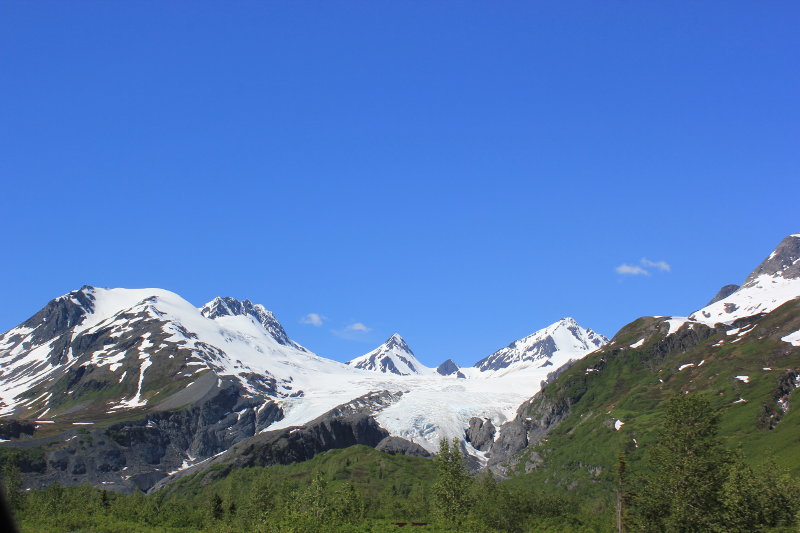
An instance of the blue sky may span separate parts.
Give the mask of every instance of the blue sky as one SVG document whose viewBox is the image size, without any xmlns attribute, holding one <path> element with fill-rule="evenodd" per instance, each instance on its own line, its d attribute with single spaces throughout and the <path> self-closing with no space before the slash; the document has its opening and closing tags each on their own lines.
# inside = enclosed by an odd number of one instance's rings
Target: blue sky
<svg viewBox="0 0 800 533">
<path fill-rule="evenodd" d="M 796 2 L 187 2 L 6 2 L 0 8 L 0 229 L 2 236 L 0 331 L 20 323 L 54 297 L 84 285 L 167 288 L 199 305 L 219 294 L 251 299 L 273 309 L 292 337 L 321 355 L 345 360 L 369 350 L 397 330 L 425 363 L 433 366 L 449 356 L 466 365 L 566 315 L 608 336 L 640 315 L 686 314 L 703 305 L 722 284 L 740 282 L 785 235 L 800 231 L 800 32 L 800 5 Z"/>
</svg>

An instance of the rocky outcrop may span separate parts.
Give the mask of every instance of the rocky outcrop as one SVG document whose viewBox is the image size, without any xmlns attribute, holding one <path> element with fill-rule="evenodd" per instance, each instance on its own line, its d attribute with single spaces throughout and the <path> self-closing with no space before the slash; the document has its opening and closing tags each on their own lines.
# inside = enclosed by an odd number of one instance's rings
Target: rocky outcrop
<svg viewBox="0 0 800 533">
<path fill-rule="evenodd" d="M 729 284 L 722 287 L 718 292 L 715 297 L 706 304 L 707 306 L 717 302 L 726 298 L 738 290 L 740 286 L 735 284 Z"/>
<path fill-rule="evenodd" d="M 469 425 L 465 433 L 465 439 L 476 449 L 482 451 L 488 450 L 494 440 L 496 430 L 491 420 L 476 417 L 472 417 L 469 422 Z"/>
<path fill-rule="evenodd" d="M 218 458 L 203 465 L 202 469 L 208 469 L 207 480 L 224 477 L 234 469 L 294 463 L 310 459 L 317 454 L 333 449 L 344 448 L 359 444 L 375 447 L 389 435 L 370 415 L 354 414 L 345 416 L 328 418 L 322 417 L 304 427 L 295 427 L 261 433 L 239 444 Z M 208 468 L 215 465 L 223 465 L 222 468 Z"/>
<path fill-rule="evenodd" d="M 749 275 L 742 286 L 747 286 L 763 275 L 774 276 L 779 276 L 785 279 L 795 279 L 800 278 L 800 234 L 786 236 L 772 253 Z"/>
<path fill-rule="evenodd" d="M 536 444 L 563 420 L 567 417 L 573 404 L 579 401 L 586 389 L 578 383 L 573 383 L 574 387 L 563 387 L 553 393 L 543 390 L 519 407 L 515 418 L 500 427 L 499 437 L 488 447 L 489 457 L 488 468 L 500 475 L 506 475 L 508 468 L 511 464 L 513 456 L 529 446 Z"/>
<path fill-rule="evenodd" d="M 264 402 L 247 396 L 237 383 L 223 382 L 212 387 L 203 397 L 184 409 L 151 412 L 141 419 L 114 424 L 105 429 L 88 426 L 74 427 L 61 434 L 46 438 L 21 441 L 17 444 L 41 454 L 42 461 L 21 467 L 26 487 L 43 488 L 54 482 L 69 486 L 86 483 L 124 492 L 149 489 L 160 479 L 177 470 L 226 450 L 283 417 L 282 410 L 271 401 Z"/>
<path fill-rule="evenodd" d="M 436 372 L 441 375 L 446 376 L 453 375 L 455 374 L 457 378 L 465 379 L 466 376 L 461 372 L 457 364 L 451 359 L 447 359 L 436 368 Z"/>
<path fill-rule="evenodd" d="M 26 420 L 15 420 L 0 420 L 0 439 L 4 440 L 17 439 L 26 435 L 31 436 L 35 433 L 36 427 L 32 421 Z"/>
<path fill-rule="evenodd" d="M 388 436 L 379 442 L 375 449 L 392 455 L 404 455 L 420 457 L 430 457 L 431 455 L 427 450 L 418 444 L 396 436 Z"/>
</svg>

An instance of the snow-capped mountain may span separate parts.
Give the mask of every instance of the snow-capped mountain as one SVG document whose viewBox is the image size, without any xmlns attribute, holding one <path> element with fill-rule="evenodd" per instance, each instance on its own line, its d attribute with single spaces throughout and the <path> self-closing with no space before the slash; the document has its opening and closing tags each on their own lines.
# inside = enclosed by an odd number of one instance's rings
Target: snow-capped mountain
<svg viewBox="0 0 800 533">
<path fill-rule="evenodd" d="M 726 296 L 691 314 L 687 320 L 711 325 L 721 322 L 729 322 L 744 317 L 771 311 L 790 300 L 800 296 L 800 234 L 794 234 L 784 238 L 774 251 L 748 276 L 740 287 Z"/>
<path fill-rule="evenodd" d="M 240 301 L 230 297 L 217 297 L 201 307 L 200 311 L 203 316 L 210 319 L 215 319 L 226 316 L 246 316 L 251 317 L 263 327 L 279 344 L 303 351 L 309 351 L 289 338 L 283 327 L 275 317 L 273 313 L 260 304 L 253 304 L 248 300 Z"/>
<path fill-rule="evenodd" d="M 417 375 L 430 374 L 432 370 L 420 363 L 416 358 L 413 352 L 400 335 L 396 333 L 391 336 L 379 347 L 361 356 L 347 362 L 347 364 L 355 368 L 385 373 L 390 373 L 403 376 L 408 375 Z"/>
<path fill-rule="evenodd" d="M 65 448 L 47 452 L 54 465 L 38 478 L 41 487 L 53 482 L 112 483 L 121 490 L 146 489 L 167 473 L 180 471 L 263 431 L 284 431 L 342 413 L 369 415 L 392 437 L 400 437 L 433 453 L 442 437 L 463 439 L 473 417 L 498 426 L 512 417 L 517 407 L 538 390 L 541 382 L 555 367 L 510 365 L 501 372 L 482 372 L 475 368 L 460 369 L 451 361 L 434 370 L 421 364 L 400 335 L 392 335 L 382 346 L 346 364 L 320 357 L 291 340 L 275 316 L 260 304 L 219 297 L 198 308 L 172 292 L 159 289 L 106 289 L 87 286 L 55 299 L 21 325 L 0 336 L 0 416 L 28 421 L 40 433 L 63 439 Z M 84 449 L 71 441 L 77 426 L 93 428 L 99 445 Z M 554 331 L 559 350 L 549 354 L 554 366 L 580 355 Z M 112 428 L 116 441 L 111 443 L 100 426 Z M 109 456 L 117 457 L 113 465 L 106 464 Z"/>
<path fill-rule="evenodd" d="M 295 389 L 286 372 L 278 379 L 266 367 L 282 370 L 280 362 L 288 358 L 299 359 L 295 364 L 321 360 L 289 339 L 273 315 L 261 307 L 231 299 L 216 299 L 199 310 L 174 293 L 159 289 L 106 289 L 84 287 L 54 300 L 23 324 L 0 337 L 0 415 L 41 416 L 88 396 L 91 405 L 106 412 L 147 406 L 154 399 L 162 401 L 209 370 L 217 377 L 230 377 L 241 385 L 245 394 L 267 398 L 293 393 Z"/>
<path fill-rule="evenodd" d="M 551 325 L 528 336 L 513 342 L 506 347 L 477 362 L 474 366 L 482 372 L 507 372 L 529 367 L 539 368 L 550 367 L 554 370 L 572 360 L 578 359 L 609 342 L 607 338 L 589 329 L 584 329 L 572 318 L 567 317 L 560 320 Z"/>
</svg>

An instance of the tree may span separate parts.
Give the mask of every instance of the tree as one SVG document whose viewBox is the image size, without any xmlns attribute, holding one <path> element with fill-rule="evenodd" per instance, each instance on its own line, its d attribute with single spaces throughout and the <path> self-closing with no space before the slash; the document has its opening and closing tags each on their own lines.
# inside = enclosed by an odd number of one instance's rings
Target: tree
<svg viewBox="0 0 800 533">
<path fill-rule="evenodd" d="M 729 453 L 724 450 L 717 434 L 718 417 L 713 412 L 707 399 L 692 395 L 685 395 L 670 400 L 667 406 L 656 445 L 652 447 L 648 463 L 649 472 L 640 482 L 640 487 L 632 497 L 634 506 L 634 521 L 638 529 L 645 531 L 703 532 L 717 530 L 723 520 L 721 513 L 721 488 L 727 476 L 731 459 Z"/>
<path fill-rule="evenodd" d="M 438 475 L 433 487 L 433 494 L 435 506 L 435 512 L 439 520 L 450 527 L 457 527 L 464 522 L 471 506 L 470 487 L 473 481 L 469 476 L 461 454 L 458 440 L 454 438 L 451 445 L 443 438 L 440 442 L 439 454 L 435 457 Z"/>
<path fill-rule="evenodd" d="M 758 469 L 754 469 L 744 463 L 740 456 L 731 467 L 721 492 L 721 499 L 723 507 L 724 529 L 725 533 L 745 533 L 772 527 L 792 525 L 795 520 L 795 514 L 800 508 L 800 486 L 796 480 L 786 472 L 781 472 L 772 465 Z"/>
<path fill-rule="evenodd" d="M 628 471 L 627 458 L 624 451 L 620 451 L 617 458 L 616 470 L 617 478 L 616 524 L 618 533 L 623 533 L 627 531 L 628 521 L 628 506 L 631 496 L 629 492 L 628 481 Z"/>
<path fill-rule="evenodd" d="M 10 511 L 14 513 L 18 512 L 21 508 L 23 503 L 22 482 L 19 465 L 19 452 L 13 449 L 6 459 L 3 469 L 3 482 L 6 501 Z"/>
<path fill-rule="evenodd" d="M 210 507 L 211 515 L 214 520 L 220 520 L 223 516 L 224 512 L 223 507 L 223 502 L 221 497 L 216 493 L 214 493 L 211 498 Z"/>
</svg>

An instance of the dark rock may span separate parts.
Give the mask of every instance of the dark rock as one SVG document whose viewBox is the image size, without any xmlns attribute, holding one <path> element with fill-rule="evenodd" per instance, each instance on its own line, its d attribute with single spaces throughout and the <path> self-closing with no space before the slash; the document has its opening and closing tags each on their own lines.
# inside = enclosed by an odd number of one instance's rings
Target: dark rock
<svg viewBox="0 0 800 533">
<path fill-rule="evenodd" d="M 762 275 L 768 275 L 773 276 L 778 274 L 785 279 L 795 279 L 800 278 L 800 234 L 786 236 L 776 248 L 747 278 L 743 284 L 744 287 L 757 278 Z"/>
<path fill-rule="evenodd" d="M 30 436 L 34 434 L 36 429 L 35 423 L 28 420 L 15 420 L 0 420 L 0 439 L 7 440 L 14 439 L 18 439 L 22 436 L 26 435 Z"/>
<path fill-rule="evenodd" d="M 436 372 L 444 376 L 450 375 L 458 373 L 460 369 L 452 359 L 447 359 L 436 368 Z"/>
<path fill-rule="evenodd" d="M 375 448 L 376 450 L 395 455 L 403 455 L 421 457 L 430 457 L 431 455 L 427 450 L 420 445 L 399 437 L 393 436 L 388 436 L 381 440 Z"/>
<path fill-rule="evenodd" d="M 740 286 L 735 284 L 729 284 L 722 287 L 718 292 L 715 297 L 706 304 L 707 306 L 726 298 L 738 290 Z"/>
<path fill-rule="evenodd" d="M 307 460 L 319 453 L 332 449 L 349 447 L 358 444 L 376 447 L 388 434 L 372 417 L 361 414 L 355 414 L 342 417 L 317 419 L 317 421 L 306 426 L 261 433 L 248 440 L 244 446 L 239 446 L 232 467 L 236 468 L 285 464 Z"/>
<path fill-rule="evenodd" d="M 482 451 L 487 451 L 493 442 L 496 430 L 491 420 L 476 417 L 472 417 L 469 422 L 469 426 L 465 433 L 466 441 L 470 443 L 475 449 Z"/>
</svg>

